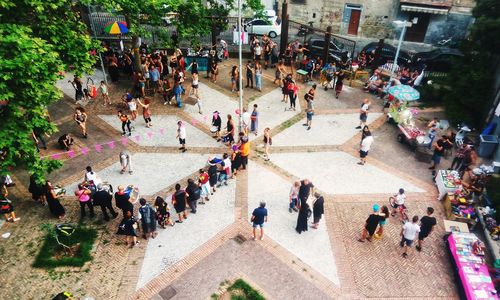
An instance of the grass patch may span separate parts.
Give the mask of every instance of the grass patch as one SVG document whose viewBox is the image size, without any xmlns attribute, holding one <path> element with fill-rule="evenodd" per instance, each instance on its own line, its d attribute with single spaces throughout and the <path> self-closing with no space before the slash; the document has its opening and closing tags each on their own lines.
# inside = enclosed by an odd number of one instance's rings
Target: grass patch
<svg viewBox="0 0 500 300">
<path fill-rule="evenodd" d="M 97 235 L 97 231 L 95 229 L 82 227 L 77 227 L 74 233 L 70 237 L 60 236 L 59 240 L 66 245 L 71 247 L 79 244 L 74 254 L 70 256 L 65 253 L 63 247 L 58 244 L 55 238 L 51 233 L 47 233 L 45 240 L 33 264 L 33 267 L 38 268 L 52 269 L 53 268 L 63 266 L 68 266 L 81 267 L 88 261 L 92 260 L 90 253 Z"/>
<path fill-rule="evenodd" d="M 265 300 L 265 298 L 257 291 L 251 287 L 248 283 L 241 279 L 237 279 L 231 286 L 229 286 L 227 290 L 231 293 L 231 300 Z"/>
</svg>

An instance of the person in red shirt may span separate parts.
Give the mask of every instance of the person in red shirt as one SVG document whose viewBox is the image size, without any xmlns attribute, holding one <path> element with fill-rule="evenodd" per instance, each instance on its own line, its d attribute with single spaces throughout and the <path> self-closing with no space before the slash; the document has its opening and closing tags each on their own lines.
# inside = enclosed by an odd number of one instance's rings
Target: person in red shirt
<svg viewBox="0 0 500 300">
<path fill-rule="evenodd" d="M 210 192 L 209 177 L 208 173 L 206 172 L 202 169 L 200 169 L 199 172 L 198 182 L 201 189 L 201 200 L 200 204 L 205 204 L 205 198 L 208 202 L 209 201 L 209 197 L 208 196 Z"/>
</svg>

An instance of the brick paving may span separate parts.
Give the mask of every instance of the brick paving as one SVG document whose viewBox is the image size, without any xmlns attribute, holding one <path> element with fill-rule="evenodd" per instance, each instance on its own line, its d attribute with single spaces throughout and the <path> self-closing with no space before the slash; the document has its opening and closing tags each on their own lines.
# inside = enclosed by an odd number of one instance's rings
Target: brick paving
<svg viewBox="0 0 500 300">
<path fill-rule="evenodd" d="M 397 130 L 384 122 L 384 116 L 372 120 L 371 128 L 377 138 L 367 162 L 380 170 L 392 174 L 422 189 L 426 193 L 409 193 L 408 205 L 411 213 L 421 216 L 428 205 L 435 208 L 439 226 L 427 240 L 422 253 L 412 252 L 407 260 L 403 259 L 398 245 L 400 226 L 394 218 L 390 220 L 383 239 L 361 244 L 356 240 L 373 203 L 386 204 L 388 193 L 374 191 L 364 194 L 353 192 L 332 195 L 324 192 L 326 215 L 323 221 L 328 233 L 329 245 L 334 256 L 340 285 L 334 283 L 296 256 L 286 247 L 270 238 L 258 242 L 246 241 L 241 244 L 234 241 L 248 238 L 251 228 L 247 220 L 249 208 L 249 173 L 242 171 L 237 175 L 234 215 L 234 222 L 206 241 L 139 290 L 135 291 L 147 245 L 143 242 L 136 249 L 128 250 L 115 233 L 119 219 L 104 224 L 100 218 L 84 222 L 99 229 L 99 235 L 93 251 L 94 261 L 81 268 L 59 268 L 50 272 L 32 269 L 30 265 L 39 248 L 43 234 L 37 226 L 45 222 L 55 224 L 56 220 L 50 219 L 48 209 L 32 202 L 27 192 L 28 174 L 16 169 L 14 178 L 19 184 L 11 190 L 18 213 L 22 218 L 20 223 L 6 224 L 0 229 L 0 233 L 12 232 L 10 239 L 0 241 L 0 250 L 3 275 L 0 280 L 5 296 L 15 299 L 45 299 L 63 290 L 71 291 L 78 297 L 90 296 L 96 299 L 171 299 L 205 299 L 216 293 L 221 282 L 230 279 L 243 278 L 254 284 L 270 299 L 348 299 L 371 298 L 378 299 L 457 298 L 452 272 L 441 238 L 443 234 L 443 208 L 435 199 L 436 190 L 432 183 L 426 164 L 414 161 L 409 150 L 395 141 Z M 123 82 L 111 87 L 113 106 L 102 106 L 100 100 L 84 105 L 89 114 L 89 139 L 82 139 L 71 115 L 76 104 L 68 96 L 50 109 L 52 118 L 62 132 L 73 132 L 77 139 L 77 148 L 118 138 L 116 130 L 96 115 L 114 115 L 119 107 L 119 98 L 129 87 Z M 316 114 L 356 114 L 363 97 L 372 97 L 372 113 L 381 111 L 381 101 L 357 89 L 348 87 L 346 82 L 345 90 L 338 101 L 333 96 L 333 91 L 319 90 L 316 103 Z M 81 179 L 84 166 L 90 164 L 99 172 L 115 163 L 120 147 L 67 160 L 64 167 L 50 176 L 54 182 L 66 185 Z M 356 134 L 341 145 L 313 145 L 272 147 L 272 152 L 308 154 L 318 152 L 344 152 L 357 157 L 360 134 Z M 262 159 L 261 138 L 254 142 L 251 158 L 269 171 L 290 182 L 298 176 Z M 236 94 L 230 92 L 229 79 L 226 75 L 234 61 L 230 60 L 221 64 L 220 78 L 216 84 L 202 79 L 207 88 L 214 89 L 236 102 Z M 163 106 L 160 95 L 154 95 L 151 109 L 154 116 L 166 115 L 190 121 L 194 115 L 171 106 Z M 277 88 L 272 83 L 274 69 L 264 71 L 263 92 L 244 88 L 244 96 L 246 105 Z M 178 153 L 174 146 L 140 146 L 132 141 L 127 148 L 134 153 Z M 282 132 L 305 117 L 302 113 L 272 124 L 272 136 Z M 62 201 L 68 212 L 67 217 L 70 222 L 78 222 L 79 207 L 74 197 L 68 196 Z M 195 147 L 190 153 L 208 154 L 220 153 L 228 148 L 222 147 Z M 303 97 L 310 84 L 302 86 L 298 98 L 302 107 L 306 107 Z M 193 125 L 205 134 L 209 134 L 208 121 Z M 45 154 L 56 152 L 54 144 L 58 133 L 49 138 L 49 150 Z M 156 195 L 172 191 L 172 182 L 167 182 Z M 425 118 L 439 114 L 439 110 L 429 109 L 420 116 Z M 186 178 L 177 178 L 184 182 Z"/>
</svg>

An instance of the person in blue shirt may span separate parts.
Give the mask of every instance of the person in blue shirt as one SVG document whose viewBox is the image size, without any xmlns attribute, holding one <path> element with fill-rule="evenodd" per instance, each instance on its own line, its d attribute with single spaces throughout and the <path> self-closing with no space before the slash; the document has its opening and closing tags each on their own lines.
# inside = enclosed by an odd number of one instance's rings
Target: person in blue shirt
<svg viewBox="0 0 500 300">
<path fill-rule="evenodd" d="M 153 94 L 154 94 L 158 91 L 159 87 L 159 84 L 160 74 L 157 68 L 153 65 L 152 65 L 149 72 L 150 74 L 150 79 L 152 84 L 153 90 Z"/>
<path fill-rule="evenodd" d="M 253 235 L 252 239 L 255 240 L 256 238 L 256 228 L 260 226 L 260 240 L 263 240 L 264 236 L 264 229 L 263 231 L 264 222 L 268 222 L 268 213 L 266 207 L 265 209 L 266 203 L 262 201 L 259 206 L 258 208 L 254 209 L 253 213 L 252 214 L 251 220 L 253 224 Z"/>
<path fill-rule="evenodd" d="M 176 82 L 174 86 L 173 90 L 177 104 L 179 108 L 182 108 L 183 105 L 182 100 L 182 96 L 181 96 L 184 90 L 182 86 L 179 82 Z"/>
</svg>

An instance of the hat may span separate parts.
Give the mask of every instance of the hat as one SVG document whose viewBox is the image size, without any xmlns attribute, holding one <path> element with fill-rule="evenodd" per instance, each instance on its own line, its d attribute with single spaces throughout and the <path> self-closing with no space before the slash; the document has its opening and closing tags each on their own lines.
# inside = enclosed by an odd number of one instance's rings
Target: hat
<svg viewBox="0 0 500 300">
<path fill-rule="evenodd" d="M 378 212 L 380 208 L 380 207 L 378 204 L 374 204 L 373 206 L 373 210 L 374 212 Z"/>
</svg>

